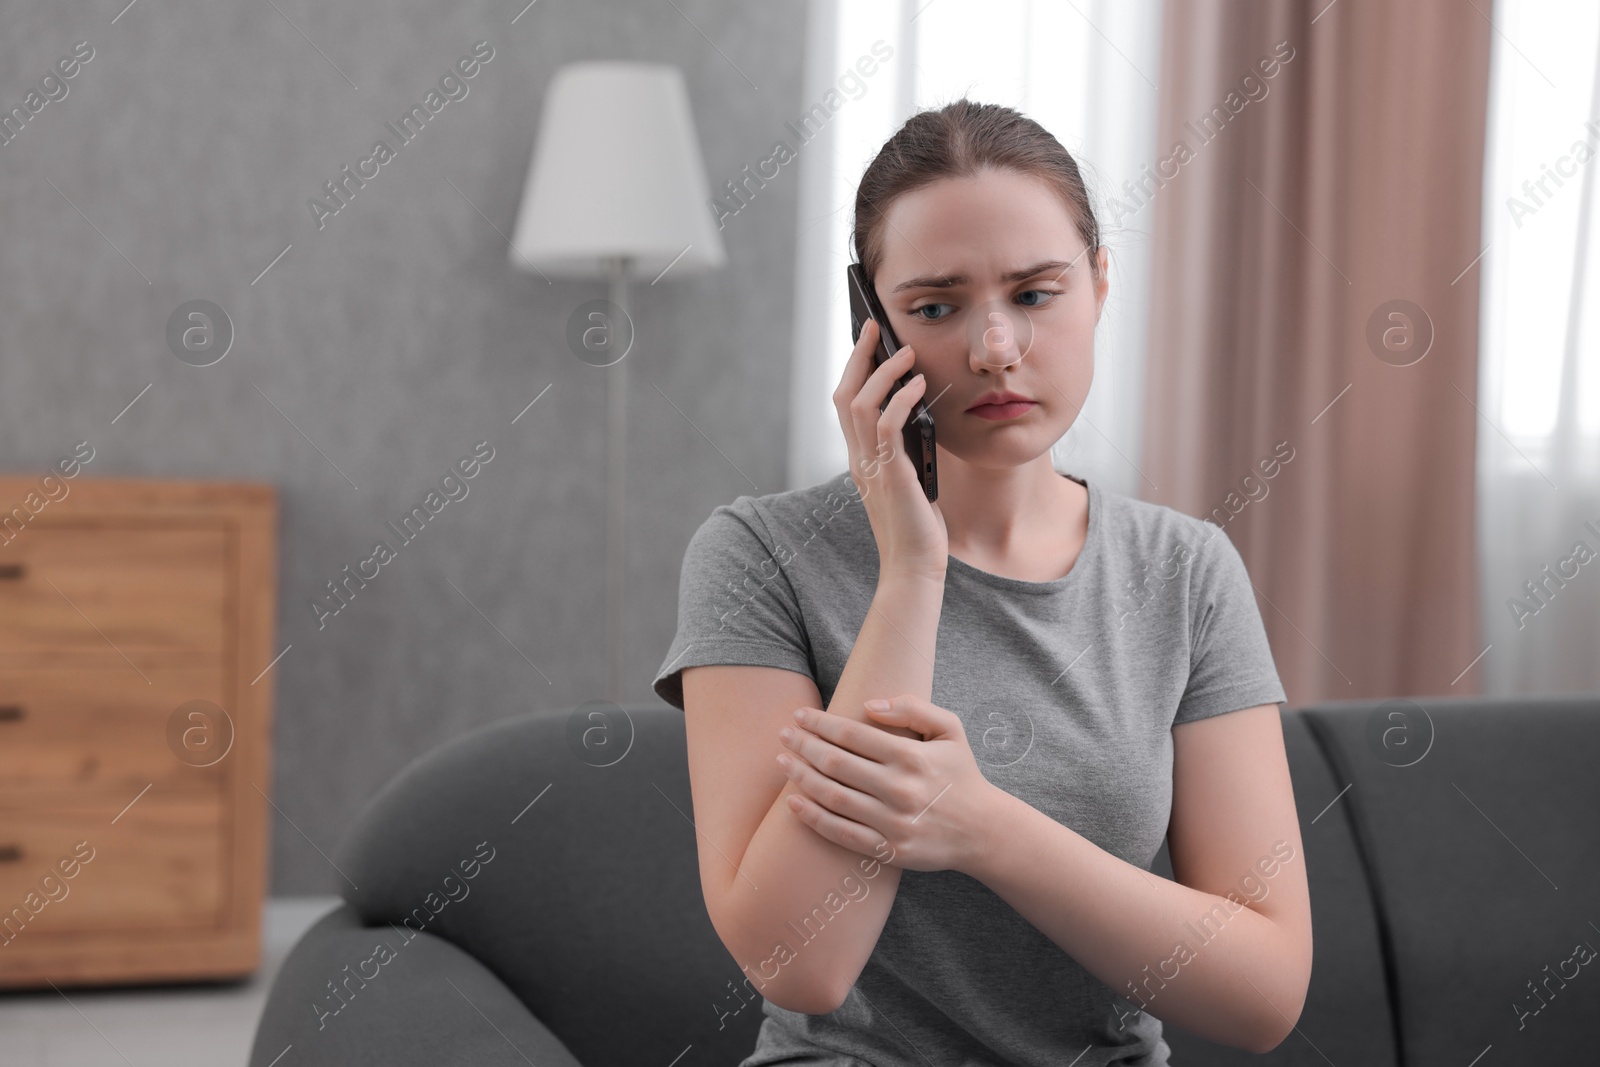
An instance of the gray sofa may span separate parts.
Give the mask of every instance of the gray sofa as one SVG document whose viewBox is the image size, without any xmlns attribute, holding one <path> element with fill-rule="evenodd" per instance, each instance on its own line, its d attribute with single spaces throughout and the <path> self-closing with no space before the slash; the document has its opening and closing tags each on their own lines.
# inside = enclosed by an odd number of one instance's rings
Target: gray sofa
<svg viewBox="0 0 1600 1067">
<path fill-rule="evenodd" d="M 413 762 L 373 799 L 335 860 L 344 903 L 304 934 L 277 975 L 255 1037 L 250 1065 L 538 1065 L 542 1067 L 733 1067 L 753 1047 L 762 1005 L 713 931 L 700 894 L 682 713 L 660 704 L 612 710 L 598 704 L 512 718 L 464 735 Z M 1315 957 L 1309 997 L 1295 1033 L 1263 1057 L 1203 1041 L 1167 1025 L 1172 1063 L 1185 1067 L 1253 1063 L 1356 1067 L 1600 1063 L 1600 971 L 1577 946 L 1600 947 L 1600 696 L 1501 700 L 1459 698 L 1329 704 L 1281 712 L 1304 843 L 1315 923 Z M 1154 870 L 1171 876 L 1164 847 Z"/>
</svg>

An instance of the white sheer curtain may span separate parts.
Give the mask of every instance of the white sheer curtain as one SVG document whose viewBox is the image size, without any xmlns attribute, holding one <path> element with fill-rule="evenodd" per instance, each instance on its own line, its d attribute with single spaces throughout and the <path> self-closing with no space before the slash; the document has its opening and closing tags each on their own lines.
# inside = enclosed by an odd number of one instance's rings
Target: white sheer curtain
<svg viewBox="0 0 1600 1067">
<path fill-rule="evenodd" d="M 843 281 L 856 182 L 880 146 L 912 113 L 961 98 L 1012 106 L 1050 130 L 1073 155 L 1084 174 L 1110 254 L 1110 290 L 1097 333 L 1095 377 L 1084 410 L 1052 454 L 1057 469 L 1098 479 L 1107 487 L 1136 497 L 1140 493 L 1139 454 L 1152 204 L 1123 190 L 1159 158 L 1154 143 L 1160 46 L 1160 0 L 888 0 L 879 2 L 811 0 L 804 108 L 824 101 L 829 89 L 840 90 L 839 105 L 816 137 L 797 147 L 801 190 L 789 463 L 790 487 L 814 484 L 846 470 L 848 458 L 831 399 L 851 347 Z M 871 74 L 840 83 L 864 55 L 874 59 L 874 43 L 893 54 Z"/>
<path fill-rule="evenodd" d="M 1499 0 L 1495 5 L 1485 186 L 1480 367 L 1478 475 L 1481 591 L 1485 623 L 1484 692 L 1500 695 L 1600 691 L 1600 208 L 1595 189 L 1600 180 L 1600 6 L 1589 0 Z"/>
</svg>

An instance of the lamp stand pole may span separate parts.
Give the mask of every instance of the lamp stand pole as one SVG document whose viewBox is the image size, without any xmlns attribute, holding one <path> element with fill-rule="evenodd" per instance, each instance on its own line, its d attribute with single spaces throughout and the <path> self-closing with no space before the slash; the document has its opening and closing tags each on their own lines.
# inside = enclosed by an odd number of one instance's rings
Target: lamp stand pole
<svg viewBox="0 0 1600 1067">
<path fill-rule="evenodd" d="M 623 586 L 625 570 L 624 538 L 625 522 L 625 463 L 627 432 L 628 365 L 625 357 L 604 368 L 607 374 L 608 420 L 608 448 L 607 581 L 605 611 L 606 645 L 606 699 L 619 705 L 623 704 L 622 679 L 622 630 Z M 627 352 L 634 340 L 628 298 L 631 257 L 612 257 L 609 267 L 610 301 L 620 322 L 608 322 L 608 343 L 623 343 Z"/>
</svg>

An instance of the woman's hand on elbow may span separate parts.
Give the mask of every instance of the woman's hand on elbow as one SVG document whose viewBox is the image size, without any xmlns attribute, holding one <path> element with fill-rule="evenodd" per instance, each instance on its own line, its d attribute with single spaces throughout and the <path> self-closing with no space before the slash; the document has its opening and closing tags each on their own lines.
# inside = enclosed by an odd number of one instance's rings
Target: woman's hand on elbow
<svg viewBox="0 0 1600 1067">
<path fill-rule="evenodd" d="M 910 871 L 969 870 L 985 845 L 996 787 L 981 773 L 958 715 L 912 694 L 890 698 L 885 709 L 866 703 L 871 723 L 801 708 L 785 742 L 786 772 L 801 792 L 789 798 L 789 810 L 821 836 L 845 848 Z M 878 724 L 911 729 L 920 739 L 892 736 Z"/>
</svg>

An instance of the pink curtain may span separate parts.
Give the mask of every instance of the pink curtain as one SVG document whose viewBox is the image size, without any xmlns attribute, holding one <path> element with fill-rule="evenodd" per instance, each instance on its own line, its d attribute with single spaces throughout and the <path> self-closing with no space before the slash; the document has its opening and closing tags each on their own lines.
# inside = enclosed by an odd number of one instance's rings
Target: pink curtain
<svg viewBox="0 0 1600 1067">
<path fill-rule="evenodd" d="M 1324 700 L 1476 694 L 1482 653 L 1476 585 L 1475 446 L 1477 432 L 1496 433 L 1476 412 L 1480 225 L 1492 4 L 1440 2 L 1182 0 L 1166 4 L 1156 159 L 1146 186 L 1154 200 L 1152 309 L 1143 467 L 1146 497 L 1222 525 L 1247 563 L 1291 707 Z"/>
</svg>

